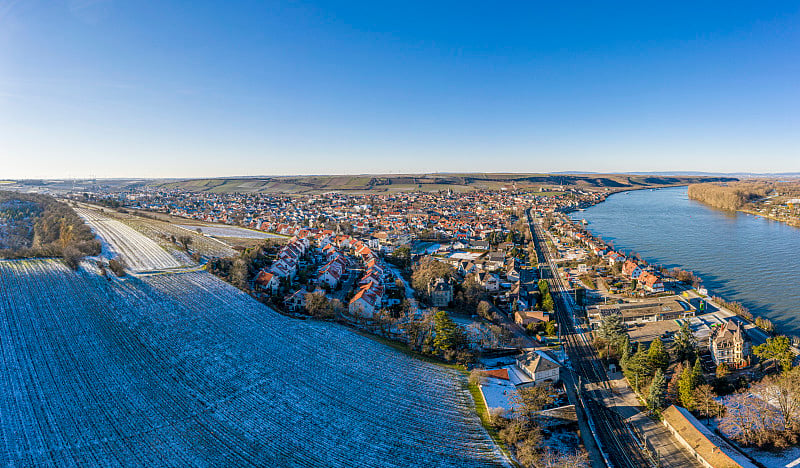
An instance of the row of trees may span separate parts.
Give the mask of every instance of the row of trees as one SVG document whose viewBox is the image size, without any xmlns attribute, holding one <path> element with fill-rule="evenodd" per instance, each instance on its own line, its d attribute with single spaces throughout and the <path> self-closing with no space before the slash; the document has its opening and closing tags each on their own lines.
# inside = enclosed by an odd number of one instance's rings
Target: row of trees
<svg viewBox="0 0 800 468">
<path fill-rule="evenodd" d="M 626 327 L 620 315 L 610 315 L 604 317 L 598 330 L 595 345 L 601 351 L 601 355 L 609 359 L 617 359 L 628 381 L 636 392 L 643 396 L 650 408 L 654 410 L 663 409 L 669 402 L 675 402 L 690 409 L 694 409 L 695 392 L 703 384 L 702 369 L 696 350 L 696 341 L 687 324 L 682 325 L 674 337 L 672 356 L 660 338 L 655 338 L 648 346 L 641 343 L 632 346 Z M 666 375 L 673 358 L 679 362 L 668 385 Z"/>
<path fill-rule="evenodd" d="M 553 298 L 550 291 L 549 284 L 545 279 L 540 279 L 538 283 L 538 288 L 540 293 L 538 299 L 538 303 L 537 305 L 539 309 L 544 311 L 551 312 L 554 310 L 554 303 Z"/>
</svg>

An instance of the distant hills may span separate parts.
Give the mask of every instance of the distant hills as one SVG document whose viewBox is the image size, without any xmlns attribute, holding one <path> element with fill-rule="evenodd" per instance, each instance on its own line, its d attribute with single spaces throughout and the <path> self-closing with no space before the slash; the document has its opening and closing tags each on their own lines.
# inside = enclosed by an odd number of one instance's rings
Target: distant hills
<svg viewBox="0 0 800 468">
<path fill-rule="evenodd" d="M 240 192 L 261 193 L 321 193 L 331 191 L 358 193 L 383 193 L 421 190 L 426 191 L 450 190 L 465 191 L 484 189 L 520 189 L 529 190 L 569 188 L 583 188 L 589 190 L 607 189 L 618 190 L 684 185 L 700 182 L 721 182 L 738 180 L 733 177 L 695 175 L 566 173 L 560 174 L 527 173 L 435 173 L 431 174 L 353 175 L 323 175 L 259 177 L 236 177 L 154 181 L 148 185 L 157 187 L 220 193 Z"/>
</svg>

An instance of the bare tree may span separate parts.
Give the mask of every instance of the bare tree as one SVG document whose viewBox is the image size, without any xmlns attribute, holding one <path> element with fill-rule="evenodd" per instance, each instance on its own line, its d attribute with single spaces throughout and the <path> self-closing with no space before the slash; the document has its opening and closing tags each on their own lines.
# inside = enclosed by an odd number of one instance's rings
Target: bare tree
<svg viewBox="0 0 800 468">
<path fill-rule="evenodd" d="M 764 379 L 754 390 L 762 395 L 766 400 L 771 402 L 776 407 L 780 413 L 783 425 L 783 429 L 787 430 L 796 425 L 797 420 L 800 416 L 800 371 L 798 367 L 791 370 L 775 376 L 770 376 Z"/>
</svg>

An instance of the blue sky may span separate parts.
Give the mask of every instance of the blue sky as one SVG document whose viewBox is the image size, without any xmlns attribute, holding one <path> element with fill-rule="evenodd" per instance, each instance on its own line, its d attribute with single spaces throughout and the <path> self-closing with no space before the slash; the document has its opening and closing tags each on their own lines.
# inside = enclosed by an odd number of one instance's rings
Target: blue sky
<svg viewBox="0 0 800 468">
<path fill-rule="evenodd" d="M 248 2 L 73 0 L 66 1 L 0 0 L 0 178 L 51 177 L 190 177 L 240 175 L 478 171 L 518 172 L 587 171 L 605 172 L 682 170 L 779 172 L 800 171 L 800 5 L 796 2 L 670 2 L 654 8 L 643 3 L 564 2 Z"/>
</svg>

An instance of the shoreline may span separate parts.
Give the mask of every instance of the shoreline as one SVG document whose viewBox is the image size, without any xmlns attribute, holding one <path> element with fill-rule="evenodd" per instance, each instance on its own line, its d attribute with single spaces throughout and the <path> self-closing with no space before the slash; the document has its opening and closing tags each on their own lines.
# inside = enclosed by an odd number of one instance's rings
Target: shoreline
<svg viewBox="0 0 800 468">
<path fill-rule="evenodd" d="M 763 218 L 772 221 L 778 222 L 794 228 L 800 228 L 800 219 L 796 220 L 788 220 L 780 218 L 775 217 L 771 215 L 766 214 L 755 211 L 744 209 L 739 209 L 735 212 L 740 213 L 748 214 L 750 215 Z"/>
<path fill-rule="evenodd" d="M 786 335 L 792 338 L 796 336 L 784 333 L 776 327 L 771 331 L 766 330 L 756 325 L 756 318 L 765 319 L 771 322 L 769 318 L 758 315 L 745 308 L 745 309 L 753 318 L 746 317 L 718 303 L 715 299 L 716 298 L 728 303 L 737 304 L 744 307 L 744 305 L 736 301 L 729 301 L 723 297 L 712 294 L 712 292 L 707 290 L 705 295 L 700 294 L 693 286 L 685 291 L 694 291 L 701 300 L 705 301 L 714 306 L 717 310 L 726 312 L 742 320 L 768 336 Z M 571 208 L 567 211 L 562 212 L 573 226 L 588 233 L 594 240 L 598 241 L 604 245 L 611 251 L 615 251 L 619 252 L 622 249 L 616 248 L 612 249 L 610 244 L 586 225 L 584 225 L 579 221 L 572 218 L 569 214 L 577 212 L 577 208 Z M 635 189 L 623 190 L 610 194 L 609 196 L 619 193 L 643 189 L 637 188 Z M 680 187 L 689 187 L 686 185 L 677 185 L 675 186 L 661 187 L 657 189 L 662 189 Z M 650 266 L 655 265 L 645 259 L 641 259 L 646 265 Z M 751 213 L 744 210 L 736 210 L 746 214 L 761 215 L 756 213 Z M 595 206 L 606 201 L 608 197 L 605 199 L 589 206 Z M 679 282 L 678 279 L 672 276 L 666 276 L 674 280 Z M 684 265 L 680 265 L 676 268 L 684 269 Z M 703 280 L 701 276 L 697 276 L 702 283 Z M 689 199 L 691 200 L 703 203 L 698 200 Z M 713 209 L 718 210 L 717 208 L 710 207 Z M 677 291 L 676 294 L 681 295 Z"/>
</svg>

